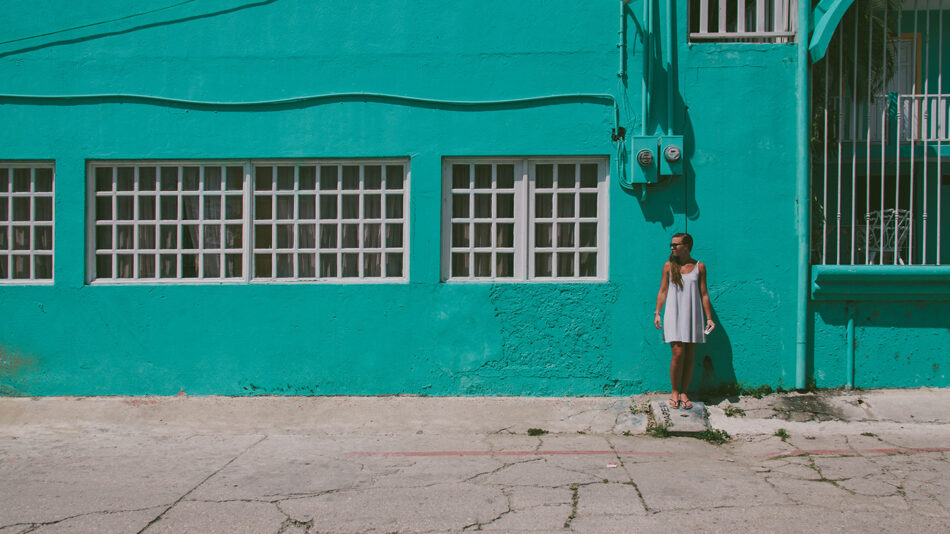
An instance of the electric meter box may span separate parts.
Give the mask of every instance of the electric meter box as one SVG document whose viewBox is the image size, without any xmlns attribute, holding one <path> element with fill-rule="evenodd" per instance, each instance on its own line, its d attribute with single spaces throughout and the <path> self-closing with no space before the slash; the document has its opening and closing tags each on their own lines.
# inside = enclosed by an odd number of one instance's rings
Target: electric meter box
<svg viewBox="0 0 950 534">
<path fill-rule="evenodd" d="M 630 165 L 631 181 L 632 184 L 652 184 L 658 182 L 659 176 L 660 154 L 658 153 L 659 145 L 659 138 L 656 136 L 632 136 Z"/>
<path fill-rule="evenodd" d="M 679 135 L 670 135 L 668 136 L 662 136 L 659 140 L 659 152 L 658 156 L 659 164 L 659 174 L 663 176 L 682 175 L 684 171 L 683 154 L 683 136 Z"/>
</svg>

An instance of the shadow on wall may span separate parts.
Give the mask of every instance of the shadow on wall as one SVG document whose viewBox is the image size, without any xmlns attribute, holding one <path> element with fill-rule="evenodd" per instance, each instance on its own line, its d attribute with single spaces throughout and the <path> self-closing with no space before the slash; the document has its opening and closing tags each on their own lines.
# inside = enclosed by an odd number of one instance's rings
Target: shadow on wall
<svg viewBox="0 0 950 534">
<path fill-rule="evenodd" d="M 646 186 L 646 197 L 638 203 L 647 222 L 658 222 L 666 228 L 676 225 L 676 214 L 682 214 L 693 220 L 698 219 L 700 210 L 696 201 L 694 180 L 695 174 L 690 162 L 695 148 L 694 133 L 688 109 L 678 83 L 678 46 L 672 46 L 670 62 L 671 67 L 668 71 L 664 63 L 660 46 L 663 40 L 660 10 L 655 10 L 653 27 L 661 30 L 654 33 L 650 48 L 650 67 L 652 80 L 651 99 L 646 117 L 640 117 L 645 123 L 644 129 L 647 135 L 660 135 L 664 132 L 683 136 L 683 155 L 684 175 L 662 177 L 658 183 Z M 676 2 L 671 2 L 674 42 L 678 44 L 676 25 Z M 628 166 L 637 165 L 634 156 L 629 153 Z M 628 190 L 624 190 L 632 197 L 636 198 L 637 194 Z M 628 80 L 623 80 L 624 92 L 628 87 Z M 676 120 L 682 113 L 682 124 Z"/>
<path fill-rule="evenodd" d="M 708 336 L 705 344 L 697 344 L 695 351 L 694 372 L 690 390 L 704 394 L 710 394 L 720 392 L 738 384 L 733 363 L 733 350 L 727 325 L 722 323 L 718 314 L 714 308 L 713 313 L 713 320 L 716 324 L 716 330 Z"/>
<path fill-rule="evenodd" d="M 855 327 L 860 328 L 932 328 L 950 331 L 950 302 L 883 302 L 865 302 L 855 303 Z M 844 302 L 829 302 L 816 305 L 816 312 L 822 322 L 829 325 L 846 327 L 848 322 L 848 304 Z"/>
</svg>

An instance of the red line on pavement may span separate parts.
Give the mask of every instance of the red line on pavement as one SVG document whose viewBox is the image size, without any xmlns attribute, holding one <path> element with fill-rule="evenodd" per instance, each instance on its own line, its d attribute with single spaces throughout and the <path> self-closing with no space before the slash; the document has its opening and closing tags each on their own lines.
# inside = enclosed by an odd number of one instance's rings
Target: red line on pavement
<svg viewBox="0 0 950 534">
<path fill-rule="evenodd" d="M 348 452 L 346 456 L 423 457 L 454 456 L 532 456 L 555 455 L 629 455 L 662 456 L 668 455 L 671 453 L 663 452 L 630 451 L 596 450 L 549 450 L 545 451 L 401 451 L 379 452 Z"/>
<path fill-rule="evenodd" d="M 848 455 L 852 456 L 862 454 L 911 454 L 927 452 L 950 452 L 950 447 L 923 447 L 919 448 L 892 448 L 870 449 L 828 449 L 796 450 L 787 452 L 783 452 L 767 455 L 771 458 L 793 457 L 809 455 Z"/>
</svg>

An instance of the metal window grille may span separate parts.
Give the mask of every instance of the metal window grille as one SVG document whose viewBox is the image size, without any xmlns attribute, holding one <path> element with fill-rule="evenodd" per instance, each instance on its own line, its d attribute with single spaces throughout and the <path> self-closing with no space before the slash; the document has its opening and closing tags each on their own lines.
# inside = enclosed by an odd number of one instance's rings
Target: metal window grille
<svg viewBox="0 0 950 534">
<path fill-rule="evenodd" d="M 798 0 L 690 0 L 689 6 L 690 26 L 690 41 L 746 42 L 755 43 L 793 43 L 797 29 L 797 9 Z"/>
<path fill-rule="evenodd" d="M 54 171 L 52 163 L 0 162 L 0 284 L 33 283 L 51 283 L 53 279 L 54 211 Z"/>
<path fill-rule="evenodd" d="M 901 2 L 856 2 L 843 18 L 823 60 L 813 66 L 813 182 L 812 262 L 816 264 L 846 265 L 943 265 L 950 260 L 945 240 L 950 222 L 944 214 L 950 182 L 943 163 L 950 155 L 948 131 L 948 95 L 942 80 L 944 28 L 950 28 L 950 8 L 945 1 L 908 0 Z"/>
<path fill-rule="evenodd" d="M 587 280 L 602 280 L 606 278 L 607 252 L 606 161 L 599 159 L 576 159 L 557 158 L 524 160 L 449 160 L 445 167 L 443 279 L 452 281 Z"/>
<path fill-rule="evenodd" d="M 405 280 L 406 264 L 407 161 L 339 162 L 317 161 L 173 162 L 94 162 L 90 164 L 91 199 L 93 204 L 89 238 L 93 245 L 89 268 L 89 281 L 119 283 L 190 283 Z"/>
</svg>

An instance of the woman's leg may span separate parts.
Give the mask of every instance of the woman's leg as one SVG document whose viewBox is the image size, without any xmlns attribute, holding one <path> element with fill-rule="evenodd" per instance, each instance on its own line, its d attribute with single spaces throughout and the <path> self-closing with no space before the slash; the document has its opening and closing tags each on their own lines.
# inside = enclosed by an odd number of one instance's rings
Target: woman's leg
<svg viewBox="0 0 950 534">
<path fill-rule="evenodd" d="M 695 344 L 693 343 L 684 343 L 683 352 L 683 357 L 681 375 L 681 386 L 679 400 L 683 403 L 689 402 L 687 395 L 688 388 L 692 378 L 694 362 Z"/>
<path fill-rule="evenodd" d="M 681 398 L 680 390 L 681 392 L 680 384 L 682 380 L 683 368 L 685 357 L 685 344 L 680 342 L 671 342 L 672 356 L 670 370 L 670 375 L 672 390 L 671 399 L 677 400 Z"/>
</svg>

